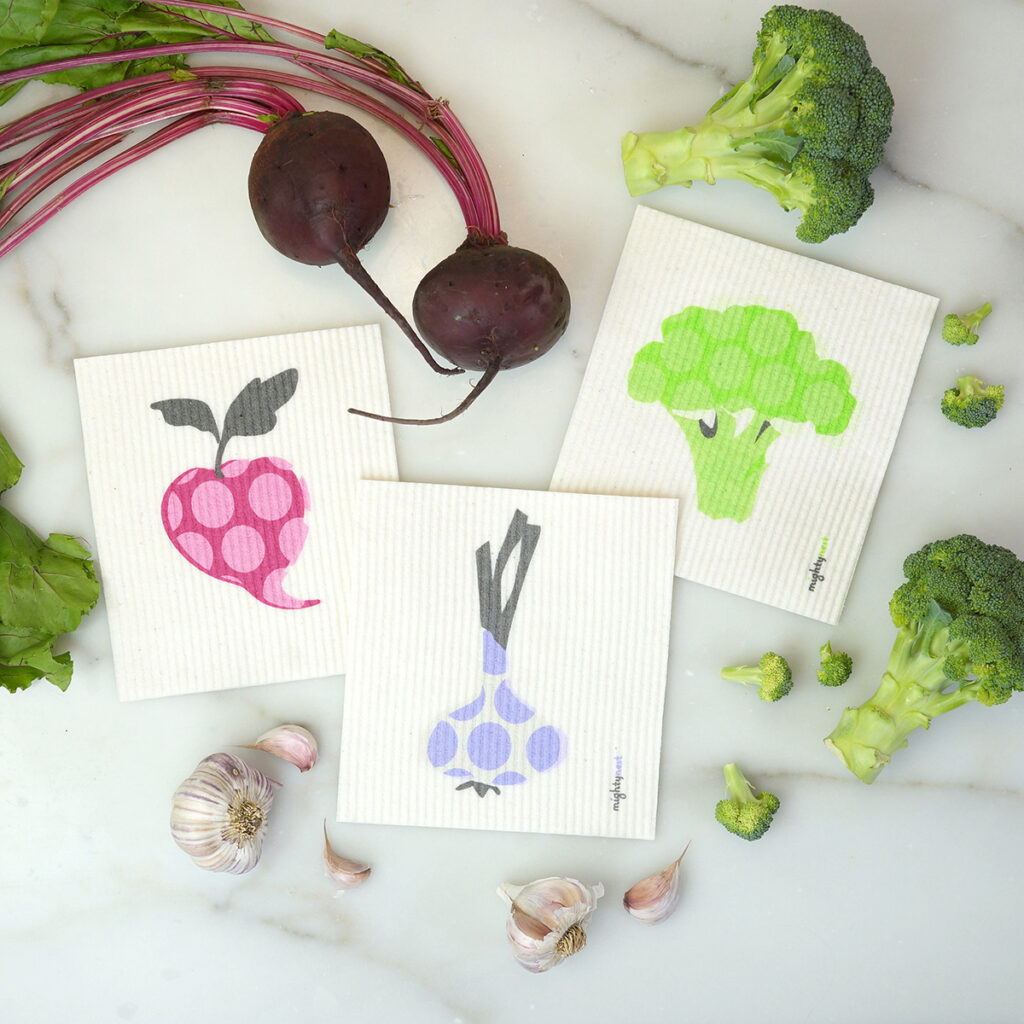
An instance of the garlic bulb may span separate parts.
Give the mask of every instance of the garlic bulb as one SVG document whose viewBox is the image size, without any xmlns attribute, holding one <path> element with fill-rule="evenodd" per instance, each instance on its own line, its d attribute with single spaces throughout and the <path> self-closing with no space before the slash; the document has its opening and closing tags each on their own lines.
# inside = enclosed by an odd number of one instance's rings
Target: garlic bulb
<svg viewBox="0 0 1024 1024">
<path fill-rule="evenodd" d="M 679 879 L 679 865 L 688 848 L 688 844 L 678 858 L 663 870 L 637 883 L 628 890 L 623 898 L 623 904 L 628 913 L 637 920 L 647 924 L 655 924 L 663 921 L 672 914 L 678 903 L 680 894 Z"/>
<path fill-rule="evenodd" d="M 318 746 L 315 737 L 304 727 L 293 724 L 286 724 L 274 728 L 262 734 L 248 749 L 258 749 L 298 766 L 300 772 L 306 772 L 316 764 L 318 753 Z"/>
<path fill-rule="evenodd" d="M 273 781 L 235 756 L 227 753 L 216 753 L 203 759 L 192 774 L 178 788 L 173 796 L 170 825 L 173 839 L 202 869 L 241 875 L 252 869 L 259 860 L 267 823 L 267 817 L 273 798 Z"/>
<path fill-rule="evenodd" d="M 503 884 L 497 892 L 510 903 L 506 931 L 515 957 L 524 968 L 535 973 L 546 971 L 583 948 L 586 943 L 585 925 L 589 922 L 598 900 L 605 892 L 600 882 L 589 887 L 572 878 L 548 877 L 522 886 Z"/>
<path fill-rule="evenodd" d="M 338 889 L 345 890 L 355 888 L 363 884 L 369 877 L 371 871 L 370 867 L 340 856 L 332 848 L 329 841 L 325 821 L 324 828 L 324 844 L 323 861 L 325 874 Z"/>
</svg>

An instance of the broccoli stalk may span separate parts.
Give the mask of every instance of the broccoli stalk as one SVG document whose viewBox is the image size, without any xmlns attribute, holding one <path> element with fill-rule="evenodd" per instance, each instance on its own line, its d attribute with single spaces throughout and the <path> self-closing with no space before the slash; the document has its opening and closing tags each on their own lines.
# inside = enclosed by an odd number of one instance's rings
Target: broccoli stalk
<svg viewBox="0 0 1024 1024">
<path fill-rule="evenodd" d="M 775 795 L 766 791 L 756 794 L 749 782 L 735 763 L 729 763 L 723 767 L 728 797 L 718 802 L 715 811 L 716 820 L 730 832 L 749 841 L 757 840 L 767 832 L 781 803 Z"/>
<path fill-rule="evenodd" d="M 622 141 L 622 156 L 627 186 L 632 195 L 640 195 L 670 184 L 690 185 L 696 179 L 714 185 L 718 179 L 740 179 L 772 193 L 785 210 L 799 210 L 804 216 L 795 233 L 804 242 L 818 242 L 852 227 L 874 200 L 868 177 L 881 160 L 891 128 L 893 98 L 883 75 L 872 64 L 863 38 L 835 14 L 786 5 L 774 7 L 764 16 L 753 55 L 753 73 L 723 96 L 697 125 L 676 130 L 626 134 Z"/>
<path fill-rule="evenodd" d="M 955 345 L 974 345 L 980 336 L 976 333 L 976 329 L 992 311 L 991 303 L 986 302 L 981 306 L 972 312 L 963 315 L 953 314 L 946 315 L 943 322 L 942 338 L 950 344 Z"/>
<path fill-rule="evenodd" d="M 768 448 L 782 434 L 773 422 L 811 423 L 818 434 L 837 435 L 847 429 L 856 401 L 850 390 L 850 373 L 838 362 L 818 357 L 813 336 L 800 328 L 790 312 L 757 306 L 733 306 L 722 311 L 692 306 L 662 321 L 662 342 L 647 343 L 635 355 L 626 386 L 631 399 L 645 403 L 660 402 L 683 431 L 693 462 L 698 510 L 710 518 L 743 521 L 751 516 L 767 463 Z M 749 410 L 749 417 L 744 423 L 737 414 Z"/>
<path fill-rule="evenodd" d="M 791 691 L 792 685 L 792 675 L 790 667 L 785 658 L 770 650 L 761 657 L 757 666 L 735 666 L 723 668 L 721 673 L 724 680 L 739 682 L 745 685 L 757 686 L 760 699 L 767 702 L 776 702 Z"/>
<path fill-rule="evenodd" d="M 932 719 L 974 701 L 989 706 L 1003 703 L 1024 686 L 1024 566 L 1010 550 L 983 542 L 966 534 L 926 545 L 903 563 L 907 581 L 896 590 L 890 602 L 890 613 L 898 632 L 878 691 L 859 708 L 847 708 L 825 743 L 861 781 L 872 783 L 897 750 L 904 748 L 915 728 L 929 728 Z"/>
<path fill-rule="evenodd" d="M 989 385 L 974 375 L 966 375 L 959 378 L 955 387 L 945 391 L 940 402 L 940 408 L 944 416 L 952 422 L 966 428 L 982 427 L 994 420 L 1004 401 L 1004 387 L 1000 385 Z"/>
</svg>

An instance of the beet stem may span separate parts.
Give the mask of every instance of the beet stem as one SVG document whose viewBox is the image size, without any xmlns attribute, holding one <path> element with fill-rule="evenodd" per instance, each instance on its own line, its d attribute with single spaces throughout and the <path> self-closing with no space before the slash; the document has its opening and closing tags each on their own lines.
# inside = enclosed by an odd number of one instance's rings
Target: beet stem
<svg viewBox="0 0 1024 1024">
<path fill-rule="evenodd" d="M 465 371 L 460 367 L 444 367 L 436 361 L 425 344 L 405 318 L 382 291 L 359 260 L 355 253 L 349 249 L 337 254 L 337 262 L 398 325 L 420 353 L 431 368 L 440 374 L 447 375 L 461 374 Z"/>
<path fill-rule="evenodd" d="M 460 404 L 449 412 L 439 417 L 427 419 L 406 418 L 387 416 L 353 408 L 348 409 L 349 413 L 365 417 L 370 419 L 402 425 L 429 425 L 445 423 L 455 418 L 467 410 L 486 389 L 493 380 L 501 368 L 500 357 L 496 357 L 485 369 L 478 383 Z"/>
</svg>

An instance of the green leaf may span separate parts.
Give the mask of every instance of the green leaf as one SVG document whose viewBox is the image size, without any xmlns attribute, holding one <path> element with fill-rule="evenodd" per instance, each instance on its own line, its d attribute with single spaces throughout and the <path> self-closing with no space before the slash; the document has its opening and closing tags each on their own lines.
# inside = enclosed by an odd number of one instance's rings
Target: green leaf
<svg viewBox="0 0 1024 1024">
<path fill-rule="evenodd" d="M 61 0 L 0 0 L 0 54 L 12 49 L 39 42 L 57 11 Z"/>
<path fill-rule="evenodd" d="M 325 49 L 340 49 L 360 60 L 372 60 L 381 65 L 389 78 L 400 83 L 422 91 L 421 87 L 410 77 L 396 60 L 373 45 L 364 43 L 352 37 L 332 29 L 325 38 Z"/>
<path fill-rule="evenodd" d="M 0 432 L 0 493 L 13 486 L 20 477 L 23 465 L 15 454 L 4 436 Z"/>
<path fill-rule="evenodd" d="M 156 44 L 159 40 L 150 33 L 125 29 L 121 23 L 128 20 L 137 4 L 134 0 L 61 0 L 59 7 L 42 36 L 32 45 L 25 45 L 0 53 L 0 72 L 29 69 L 47 62 L 85 55 L 137 48 Z M 66 84 L 84 90 L 153 71 L 174 69 L 184 66 L 184 58 L 170 55 L 162 58 L 149 58 L 139 61 L 126 60 L 86 66 L 34 76 L 50 83 Z M 7 101 L 25 82 L 14 82 L 0 90 L 0 104 Z"/>
<path fill-rule="evenodd" d="M 0 626 L 0 685 L 12 692 L 26 688 L 34 681 L 43 677 L 65 691 L 70 683 L 73 666 L 70 654 L 66 653 L 54 656 L 52 649 L 55 638 L 32 629 L 22 629 Z"/>
<path fill-rule="evenodd" d="M 273 37 L 258 24 L 245 18 L 178 7 L 172 4 L 153 5 L 145 4 L 118 20 L 122 31 L 147 32 L 162 43 L 186 42 L 197 39 L 222 37 L 227 34 L 251 41 L 273 42 Z M 244 12 L 242 5 L 232 0 L 219 0 L 221 5 Z"/>
<path fill-rule="evenodd" d="M 449 146 L 440 137 L 430 136 L 429 140 L 445 157 L 451 165 L 457 169 L 462 170 Z"/>
<path fill-rule="evenodd" d="M 750 146 L 763 151 L 768 156 L 789 164 L 799 153 L 803 147 L 803 138 L 791 136 L 780 130 L 766 132 L 759 132 L 732 143 L 733 148 L 738 150 L 746 146 Z"/>
</svg>

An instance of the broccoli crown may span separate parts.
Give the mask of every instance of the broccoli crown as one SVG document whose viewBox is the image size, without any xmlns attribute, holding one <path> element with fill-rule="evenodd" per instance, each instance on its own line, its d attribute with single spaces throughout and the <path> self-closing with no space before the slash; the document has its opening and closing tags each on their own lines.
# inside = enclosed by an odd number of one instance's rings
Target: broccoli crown
<svg viewBox="0 0 1024 1024">
<path fill-rule="evenodd" d="M 940 404 L 941 411 L 951 422 L 967 428 L 983 427 L 995 419 L 1004 402 L 1004 387 L 1000 385 L 987 385 L 976 376 L 967 375 L 958 379 L 956 387 L 948 389 L 944 392 Z"/>
<path fill-rule="evenodd" d="M 722 670 L 722 679 L 740 682 L 746 685 L 757 685 L 760 699 L 769 702 L 776 702 L 792 690 L 792 675 L 790 667 L 786 659 L 777 653 L 770 651 L 761 656 L 757 666 L 737 666 L 727 667 Z"/>
<path fill-rule="evenodd" d="M 976 329 L 992 311 L 991 303 L 987 302 L 972 312 L 962 315 L 953 313 L 946 315 L 943 322 L 942 335 L 943 339 L 953 345 L 974 345 L 979 339 Z"/>
<path fill-rule="evenodd" d="M 820 649 L 820 667 L 817 673 L 817 679 L 825 686 L 839 686 L 846 682 L 852 671 L 852 658 L 846 652 L 833 650 L 828 640 Z"/>
<path fill-rule="evenodd" d="M 905 582 L 896 590 L 890 602 L 890 613 L 896 627 L 931 634 L 930 653 L 941 661 L 944 676 L 985 705 L 1004 703 L 1014 691 L 1024 688 L 1024 564 L 1007 548 L 982 542 L 973 535 L 964 534 L 926 545 L 904 561 Z"/>
<path fill-rule="evenodd" d="M 767 832 L 781 803 L 775 795 L 766 791 L 756 795 L 749 782 L 735 763 L 724 765 L 723 773 L 726 781 L 727 797 L 716 804 L 715 819 L 730 832 L 749 841 L 757 840 Z"/>
<path fill-rule="evenodd" d="M 889 611 L 898 631 L 881 684 L 875 694 L 859 708 L 848 708 L 826 742 L 851 770 L 865 782 L 871 782 L 916 728 L 927 728 L 933 718 L 974 701 L 990 706 L 1005 703 L 1015 691 L 1024 689 L 1024 565 L 1010 549 L 986 543 L 966 533 L 925 545 L 904 561 L 905 582 L 892 594 Z"/>
<path fill-rule="evenodd" d="M 883 74 L 872 63 L 863 38 L 834 13 L 781 4 L 764 15 L 753 54 L 753 73 L 714 104 L 699 125 L 674 132 L 629 133 L 622 141 L 627 185 L 635 196 L 669 184 L 688 184 L 699 178 L 713 185 L 718 178 L 742 179 L 772 193 L 785 210 L 798 209 L 804 216 L 795 233 L 803 241 L 820 242 L 853 226 L 874 200 L 868 177 L 881 160 L 891 129 L 893 98 Z"/>
</svg>

